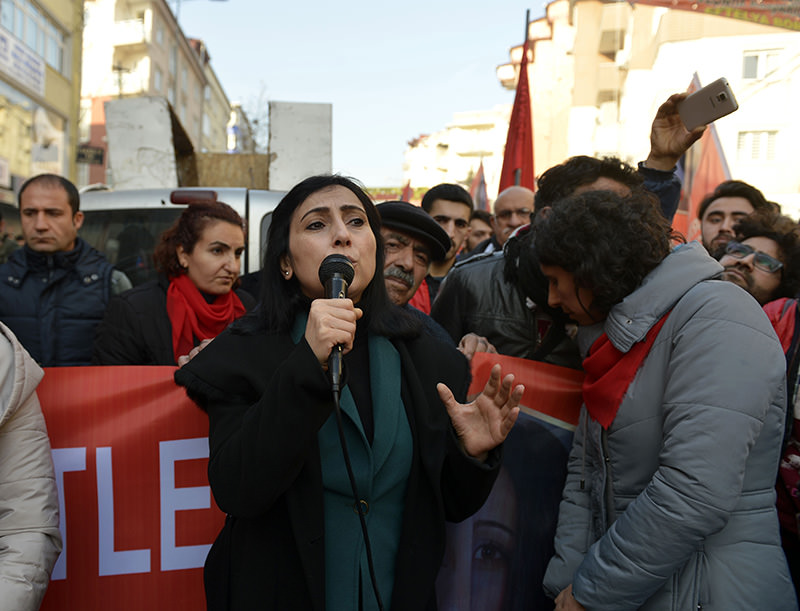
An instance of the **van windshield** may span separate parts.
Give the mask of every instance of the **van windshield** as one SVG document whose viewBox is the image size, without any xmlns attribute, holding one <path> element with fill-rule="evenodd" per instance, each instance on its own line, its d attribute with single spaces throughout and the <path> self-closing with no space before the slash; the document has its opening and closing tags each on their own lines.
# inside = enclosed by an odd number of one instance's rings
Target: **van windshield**
<svg viewBox="0 0 800 611">
<path fill-rule="evenodd" d="M 109 262 L 128 276 L 134 286 L 155 278 L 158 276 L 153 263 L 152 253 L 160 236 L 181 214 L 183 207 L 176 207 L 153 209 L 129 209 L 94 211 L 88 210 L 84 212 L 84 221 L 79 233 L 83 239 L 106 256 Z"/>
</svg>

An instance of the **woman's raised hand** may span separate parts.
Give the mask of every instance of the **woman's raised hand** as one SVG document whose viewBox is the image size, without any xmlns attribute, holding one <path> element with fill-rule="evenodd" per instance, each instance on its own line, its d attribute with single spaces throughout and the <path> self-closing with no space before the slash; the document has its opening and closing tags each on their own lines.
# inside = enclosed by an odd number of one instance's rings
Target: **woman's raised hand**
<svg viewBox="0 0 800 611">
<path fill-rule="evenodd" d="M 501 379 L 502 373 L 500 364 L 496 364 L 492 369 L 488 380 L 481 394 L 474 401 L 464 404 L 457 403 L 450 389 L 445 384 L 439 383 L 437 387 L 440 397 L 446 407 L 456 432 L 467 454 L 480 460 L 485 460 L 489 451 L 504 441 L 514 424 L 519 413 L 519 404 L 524 391 L 524 386 L 518 385 L 512 389 L 515 375 L 509 374 Z"/>
<path fill-rule="evenodd" d="M 355 307 L 351 299 L 316 299 L 312 301 L 304 336 L 323 368 L 327 370 L 327 362 L 331 352 L 334 347 L 341 344 L 345 354 L 352 349 L 357 321 L 363 314 L 361 309 Z"/>
</svg>

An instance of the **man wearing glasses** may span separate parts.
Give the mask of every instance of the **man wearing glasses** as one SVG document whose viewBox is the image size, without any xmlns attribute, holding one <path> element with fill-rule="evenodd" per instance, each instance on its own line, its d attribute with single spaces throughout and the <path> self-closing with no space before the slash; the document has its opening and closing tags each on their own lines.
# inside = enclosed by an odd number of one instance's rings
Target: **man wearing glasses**
<svg viewBox="0 0 800 611">
<path fill-rule="evenodd" d="M 529 223 L 531 213 L 533 208 L 534 194 L 530 189 L 520 186 L 511 186 L 501 192 L 494 203 L 494 213 L 491 220 L 494 234 L 488 239 L 478 244 L 471 254 L 489 253 L 501 250 L 509 237 L 517 228 Z"/>
<path fill-rule="evenodd" d="M 797 516 L 800 516 L 800 405 L 798 387 L 800 364 L 800 309 L 797 298 L 800 287 L 800 237 L 797 224 L 790 218 L 769 210 L 760 210 L 741 219 L 733 229 L 735 237 L 727 243 L 720 261 L 724 268 L 723 279 L 734 283 L 745 289 L 762 305 L 780 339 L 786 356 L 787 370 L 787 432 L 776 485 L 777 504 L 782 542 L 796 590 L 800 591 L 800 539 Z"/>
<path fill-rule="evenodd" d="M 797 224 L 789 217 L 765 210 L 743 217 L 735 227 L 735 238 L 727 242 L 720 258 L 720 262 L 724 268 L 722 278 L 743 288 L 755 298 L 762 306 L 773 300 L 783 297 L 795 297 L 800 289 L 800 238 Z"/>
</svg>

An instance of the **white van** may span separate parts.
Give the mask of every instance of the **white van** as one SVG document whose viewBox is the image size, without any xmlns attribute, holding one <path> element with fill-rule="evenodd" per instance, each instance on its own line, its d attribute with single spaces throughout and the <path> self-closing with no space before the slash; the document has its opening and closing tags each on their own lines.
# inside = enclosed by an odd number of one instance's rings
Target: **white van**
<svg viewBox="0 0 800 611">
<path fill-rule="evenodd" d="M 181 213 L 185 205 L 191 201 L 213 199 L 231 205 L 247 222 L 247 244 L 242 263 L 242 274 L 260 270 L 272 213 L 285 192 L 237 188 L 187 188 L 174 189 L 101 190 L 81 193 L 80 209 L 84 212 L 85 219 L 79 235 L 102 253 L 136 285 L 157 277 L 152 258 L 153 250 L 161 233 L 168 228 Z"/>
</svg>

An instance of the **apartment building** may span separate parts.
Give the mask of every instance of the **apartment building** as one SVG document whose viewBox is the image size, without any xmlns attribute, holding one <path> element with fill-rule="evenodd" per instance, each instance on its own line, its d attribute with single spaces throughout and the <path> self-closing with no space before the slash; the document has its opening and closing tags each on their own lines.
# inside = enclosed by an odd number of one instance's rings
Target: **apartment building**
<svg viewBox="0 0 800 611">
<path fill-rule="evenodd" d="M 469 190 L 471 181 L 483 162 L 488 197 L 491 201 L 496 198 L 502 166 L 502 158 L 511 110 L 511 104 L 497 106 L 488 110 L 455 112 L 452 121 L 441 130 L 420 136 L 409 142 L 404 154 L 403 173 L 403 184 L 409 183 L 413 189 L 428 188 L 444 182 L 460 184 Z"/>
<path fill-rule="evenodd" d="M 81 74 L 81 29 L 83 6 L 82 0 L 0 0 L 0 135 L 0 202 L 13 203 L 15 192 L 27 177 L 44 172 L 51 172 L 74 178 L 76 173 L 75 159 Z"/>
<path fill-rule="evenodd" d="M 722 76 L 728 79 L 741 108 L 714 124 L 732 176 L 756 185 L 794 217 L 800 215 L 800 180 L 792 153 L 800 136 L 800 126 L 793 116 L 791 103 L 800 93 L 800 32 L 724 16 L 652 6 L 635 2 L 611 2 L 596 0 L 557 0 L 548 4 L 545 16 L 529 24 L 529 70 L 534 128 L 535 168 L 537 175 L 568 157 L 579 154 L 598 155 L 615 154 L 632 163 L 647 157 L 649 128 L 658 106 L 672 93 L 686 90 L 695 76 L 703 86 Z M 522 45 L 517 43 L 510 51 L 509 63 L 497 68 L 498 80 L 509 89 L 516 87 Z"/>
<path fill-rule="evenodd" d="M 222 152 L 226 150 L 226 125 L 230 117 L 231 105 L 211 65 L 209 52 L 202 41 L 185 37 L 166 0 L 86 0 L 83 51 L 83 81 L 81 89 L 81 141 L 94 150 L 106 150 L 104 103 L 110 99 L 137 96 L 162 96 L 166 98 L 196 152 Z M 108 155 L 83 165 L 79 184 L 114 183 L 108 165 Z"/>
</svg>

